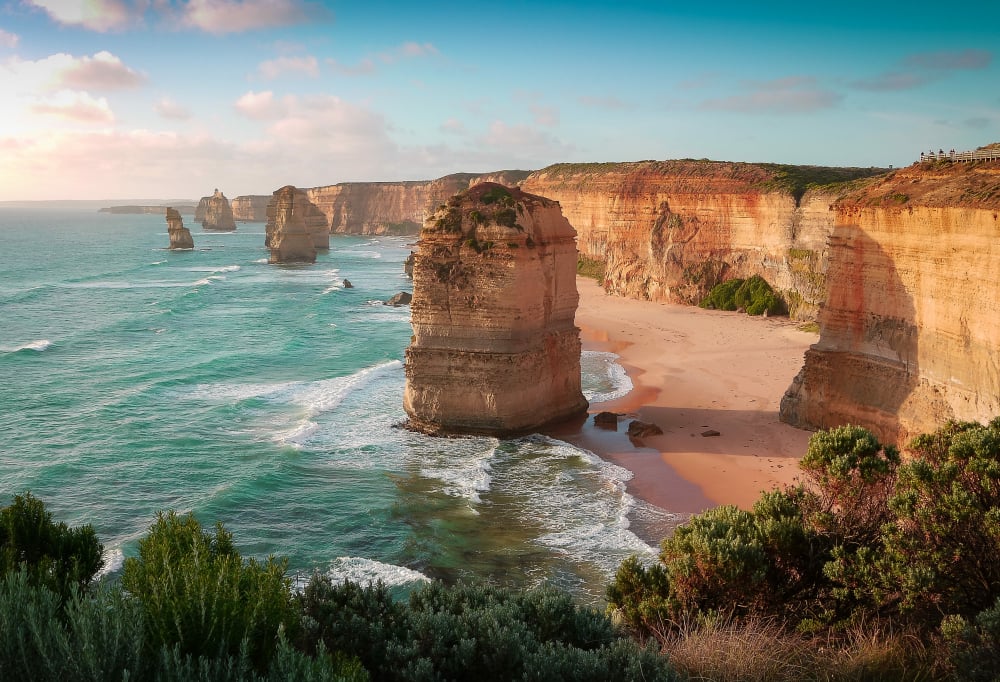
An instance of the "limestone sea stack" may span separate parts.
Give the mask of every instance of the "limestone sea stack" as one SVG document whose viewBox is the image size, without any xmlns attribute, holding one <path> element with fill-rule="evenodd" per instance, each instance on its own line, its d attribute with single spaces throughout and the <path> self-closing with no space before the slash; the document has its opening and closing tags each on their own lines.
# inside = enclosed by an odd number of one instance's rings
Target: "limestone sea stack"
<svg viewBox="0 0 1000 682">
<path fill-rule="evenodd" d="M 173 250 L 194 248 L 193 239 L 189 229 L 184 227 L 181 215 L 176 209 L 169 207 L 166 210 L 166 219 L 169 241 L 169 248 Z"/>
<path fill-rule="evenodd" d="M 277 191 L 291 191 L 294 195 L 294 209 L 304 222 L 306 231 L 311 235 L 315 249 L 329 249 L 330 231 L 327 219 L 323 213 L 312 201 L 306 191 L 289 185 Z M 275 224 L 268 212 L 267 224 L 265 228 L 265 246 L 271 248 L 275 228 Z"/>
<path fill-rule="evenodd" d="M 588 405 L 581 391 L 580 355 L 582 346 L 574 318 L 577 306 L 575 230 L 562 214 L 559 203 L 497 184 L 484 182 L 454 196 L 425 220 L 414 261 L 411 315 L 414 337 L 406 352 L 404 405 L 411 428 L 433 434 L 471 433 L 504 436 L 535 430 L 544 425 L 584 413 Z"/>
<path fill-rule="evenodd" d="M 228 200 L 222 192 L 216 188 L 212 196 L 202 197 L 195 212 L 195 220 L 201 222 L 203 229 L 215 231 L 236 231 L 236 226 L 232 209 Z"/>
<path fill-rule="evenodd" d="M 266 246 L 270 249 L 269 263 L 315 263 L 317 251 L 313 237 L 306 224 L 308 198 L 292 186 L 285 186 L 274 192 L 267 211 L 268 218 L 265 235 Z"/>
</svg>

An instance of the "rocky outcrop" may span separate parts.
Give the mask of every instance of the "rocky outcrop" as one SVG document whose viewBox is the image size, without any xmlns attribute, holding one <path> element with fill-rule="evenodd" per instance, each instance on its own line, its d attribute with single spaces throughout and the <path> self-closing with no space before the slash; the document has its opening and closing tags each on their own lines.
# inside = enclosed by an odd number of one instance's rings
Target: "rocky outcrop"
<svg viewBox="0 0 1000 682">
<path fill-rule="evenodd" d="M 874 169 L 807 167 L 688 160 L 680 161 L 591 164 L 558 164 L 535 172 L 522 183 L 523 190 L 555 199 L 578 234 L 580 255 L 605 262 L 605 289 L 616 295 L 667 302 L 697 304 L 715 284 L 736 277 L 762 276 L 786 298 L 793 318 L 812 319 L 825 296 L 826 240 L 834 225 L 831 205 L 843 190 L 824 184 L 874 174 Z"/>
<path fill-rule="evenodd" d="M 834 204 L 834 226 L 829 241 L 829 290 L 819 318 L 820 340 L 807 351 L 803 368 L 781 402 L 781 420 L 799 426 L 819 429 L 849 422 L 864 425 L 888 442 L 905 443 L 910 436 L 935 429 L 946 419 L 985 421 L 1000 413 L 1000 164 L 958 164 L 946 163 L 911 165 L 849 194 Z"/>
<path fill-rule="evenodd" d="M 193 249 L 194 245 L 192 236 L 189 230 L 184 227 L 182 218 L 180 212 L 171 207 L 167 207 L 165 213 L 170 249 Z"/>
<path fill-rule="evenodd" d="M 277 192 L 290 192 L 295 195 L 293 203 L 297 218 L 303 222 L 306 231 L 311 235 L 314 247 L 321 250 L 329 249 L 330 234 L 324 214 L 312 203 L 306 190 L 298 189 L 293 186 L 286 186 Z M 276 192 L 268 206 L 268 218 L 265 230 L 265 247 L 271 248 L 278 230 L 278 225 L 272 218 L 270 210 Z"/>
<path fill-rule="evenodd" d="M 233 214 L 234 220 L 245 222 L 267 222 L 267 207 L 272 195 L 242 195 L 233 198 L 230 203 Z"/>
<path fill-rule="evenodd" d="M 225 195 L 216 188 L 212 196 L 201 198 L 195 212 L 195 220 L 201 223 L 203 229 L 215 231 L 234 231 L 236 227 L 232 209 Z"/>
<path fill-rule="evenodd" d="M 315 263 L 317 253 L 314 237 L 306 224 L 306 216 L 309 212 L 309 202 L 306 194 L 292 186 L 285 186 L 274 192 L 268 207 L 268 220 L 266 228 L 266 245 L 270 250 L 269 263 Z"/>
<path fill-rule="evenodd" d="M 411 315 L 414 337 L 406 352 L 404 406 L 412 428 L 431 433 L 471 433 L 505 435 L 534 430 L 542 425 L 583 413 L 588 405 L 581 392 L 579 331 L 574 322 L 578 298 L 575 280 L 575 232 L 554 201 L 496 184 L 480 184 L 454 197 L 425 221 L 415 258 Z"/>
<path fill-rule="evenodd" d="M 103 207 L 97 211 L 102 213 L 121 214 L 153 214 L 166 215 L 166 213 L 171 207 L 160 205 L 121 205 L 117 206 Z M 172 207 L 181 214 L 194 214 L 196 209 L 195 204 L 187 205 L 181 205 L 179 204 Z"/>
<path fill-rule="evenodd" d="M 426 215 L 456 193 L 489 178 L 504 185 L 513 186 L 528 176 L 529 171 L 498 171 L 490 174 L 477 174 L 459 173 L 428 181 L 344 183 L 308 189 L 310 199 L 326 216 L 331 232 L 337 234 L 417 234 Z"/>
</svg>

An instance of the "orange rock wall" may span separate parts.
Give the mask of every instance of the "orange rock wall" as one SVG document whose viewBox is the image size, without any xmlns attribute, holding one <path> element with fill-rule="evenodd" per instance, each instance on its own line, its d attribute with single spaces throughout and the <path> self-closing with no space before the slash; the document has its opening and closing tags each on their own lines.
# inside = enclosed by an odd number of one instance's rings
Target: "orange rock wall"
<svg viewBox="0 0 1000 682">
<path fill-rule="evenodd" d="M 788 190 L 768 189 L 771 173 L 758 165 L 716 162 L 679 161 L 608 164 L 564 164 L 537 171 L 521 184 L 524 190 L 556 200 L 577 232 L 580 254 L 606 263 L 605 288 L 612 294 L 659 301 L 697 304 L 715 284 L 728 279 L 758 274 L 786 295 L 795 317 L 811 318 L 825 295 L 826 238 L 832 228 L 834 194 L 808 191 L 798 201 Z"/>
<path fill-rule="evenodd" d="M 914 167 L 897 172 L 894 176 L 838 203 L 829 251 L 828 296 L 819 318 L 821 339 L 806 354 L 804 367 L 782 400 L 781 419 L 798 426 L 824 428 L 845 423 L 863 424 L 889 442 L 903 443 L 916 434 L 932 431 L 948 419 L 984 421 L 1000 414 L 1000 164 L 992 167 L 956 167 L 941 173 Z"/>
</svg>

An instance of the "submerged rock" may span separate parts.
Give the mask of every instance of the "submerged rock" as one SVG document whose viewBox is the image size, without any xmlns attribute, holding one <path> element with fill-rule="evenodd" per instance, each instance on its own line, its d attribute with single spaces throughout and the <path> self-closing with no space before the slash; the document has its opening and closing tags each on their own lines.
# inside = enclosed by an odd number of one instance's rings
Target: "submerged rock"
<svg viewBox="0 0 1000 682">
<path fill-rule="evenodd" d="M 632 420 L 627 427 L 627 433 L 630 438 L 636 439 L 640 439 L 652 436 L 663 434 L 662 428 L 655 424 L 645 422 L 638 420 Z"/>
<path fill-rule="evenodd" d="M 412 296 L 409 292 L 399 292 L 384 302 L 384 305 L 388 305 L 396 307 L 411 304 Z"/>
<path fill-rule="evenodd" d="M 617 430 L 618 422 L 618 414 L 613 412 L 605 411 L 594 414 L 593 420 L 596 427 L 612 430 Z"/>
<path fill-rule="evenodd" d="M 169 248 L 173 250 L 182 249 L 194 249 L 193 239 L 189 229 L 185 228 L 183 224 L 183 220 L 179 212 L 171 207 L 167 207 L 165 215 L 169 240 Z"/>
<path fill-rule="evenodd" d="M 483 183 L 456 195 L 425 221 L 413 267 L 414 288 L 411 315 L 414 337 L 406 352 L 404 405 L 411 428 L 430 433 L 468 433 L 506 435 L 534 430 L 547 423 L 570 418 L 585 411 L 588 404 L 581 391 L 579 328 L 573 323 L 577 306 L 575 232 L 555 201 L 491 183 Z"/>
</svg>

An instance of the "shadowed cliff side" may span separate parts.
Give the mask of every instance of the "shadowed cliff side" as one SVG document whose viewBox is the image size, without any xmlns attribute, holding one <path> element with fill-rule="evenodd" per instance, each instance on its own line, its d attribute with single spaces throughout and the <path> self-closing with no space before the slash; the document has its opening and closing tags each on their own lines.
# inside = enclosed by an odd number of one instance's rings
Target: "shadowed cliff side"
<svg viewBox="0 0 1000 682">
<path fill-rule="evenodd" d="M 236 226 L 232 209 L 227 198 L 219 189 L 215 189 L 213 195 L 201 199 L 195 212 L 195 220 L 201 223 L 204 230 L 221 231 L 236 231 Z"/>
<path fill-rule="evenodd" d="M 165 212 L 169 241 L 169 248 L 172 250 L 189 250 L 194 248 L 193 238 L 189 230 L 183 224 L 183 220 L 179 211 L 171 207 L 167 207 Z"/>
<path fill-rule="evenodd" d="M 1000 165 L 943 163 L 915 165 L 872 182 L 841 199 L 836 206 L 836 225 L 830 239 L 829 293 L 820 316 L 820 340 L 806 353 L 804 366 L 781 402 L 781 420 L 797 426 L 822 429 L 849 422 L 870 428 L 884 441 L 902 443 L 917 433 L 930 432 L 947 419 L 985 421 L 995 416 L 1000 408 Z"/>
<path fill-rule="evenodd" d="M 412 428 L 429 433 L 471 433 L 503 436 L 535 430 L 540 426 L 580 414 L 588 407 L 581 391 L 579 331 L 574 322 L 577 305 L 575 232 L 554 201 L 488 182 L 453 197 L 425 221 L 413 266 L 412 341 L 406 352 L 406 385 L 403 402 Z"/>
<path fill-rule="evenodd" d="M 310 204 L 305 193 L 292 186 L 285 186 L 274 192 L 272 199 L 268 206 L 268 220 L 265 232 L 265 244 L 270 250 L 269 263 L 275 264 L 288 263 L 315 263 L 317 251 L 314 237 L 306 221 Z"/>
</svg>

